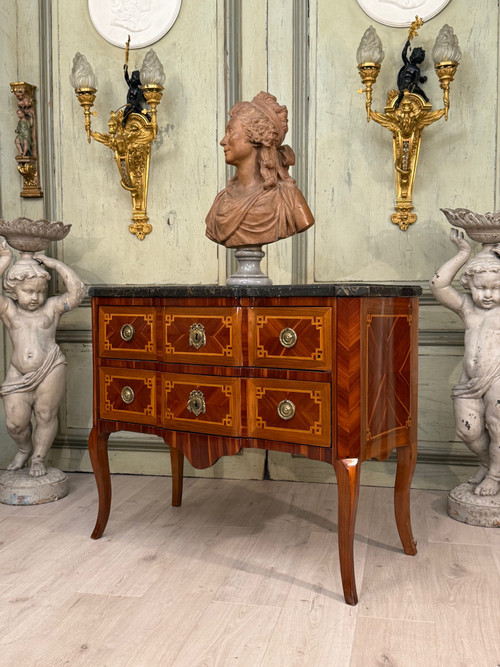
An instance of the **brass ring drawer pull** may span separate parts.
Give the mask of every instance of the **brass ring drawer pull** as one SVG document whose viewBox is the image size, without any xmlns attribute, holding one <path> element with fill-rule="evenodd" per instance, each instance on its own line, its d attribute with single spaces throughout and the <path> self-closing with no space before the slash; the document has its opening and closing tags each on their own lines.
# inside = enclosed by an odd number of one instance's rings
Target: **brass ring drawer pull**
<svg viewBox="0 0 500 667">
<path fill-rule="evenodd" d="M 198 323 L 194 323 L 190 326 L 189 333 L 189 345 L 197 349 L 201 348 L 201 347 L 206 345 L 206 336 L 204 328 L 202 324 Z"/>
<path fill-rule="evenodd" d="M 121 397 L 123 402 L 128 405 L 132 403 L 134 401 L 135 397 L 135 396 L 134 392 L 132 388 L 128 386 L 124 386 L 121 392 Z"/>
<path fill-rule="evenodd" d="M 206 408 L 205 399 L 203 393 L 199 390 L 193 390 L 190 394 L 189 398 L 187 402 L 187 409 L 197 417 L 201 414 L 206 412 Z"/>
<path fill-rule="evenodd" d="M 121 338 L 126 342 L 130 342 L 134 337 L 135 335 L 135 331 L 134 327 L 130 324 L 127 323 L 121 327 L 120 334 Z"/>
<path fill-rule="evenodd" d="M 284 348 L 290 348 L 294 347 L 297 342 L 297 335 L 295 331 L 291 328 L 286 327 L 282 330 L 279 335 L 279 339 Z"/>
<path fill-rule="evenodd" d="M 278 414 L 283 420 L 289 420 L 294 417 L 296 408 L 293 402 L 287 399 L 280 401 L 277 408 Z"/>
</svg>

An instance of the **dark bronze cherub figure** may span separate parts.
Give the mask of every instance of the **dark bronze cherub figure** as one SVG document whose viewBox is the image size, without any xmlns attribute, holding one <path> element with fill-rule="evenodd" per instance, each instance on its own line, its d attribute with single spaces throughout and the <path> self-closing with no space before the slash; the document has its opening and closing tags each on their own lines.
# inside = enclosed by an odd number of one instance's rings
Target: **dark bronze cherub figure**
<svg viewBox="0 0 500 667">
<path fill-rule="evenodd" d="M 429 101 L 428 97 L 418 84 L 427 82 L 427 76 L 420 76 L 420 65 L 423 61 L 425 57 L 425 50 L 420 47 L 416 47 L 408 59 L 407 52 L 410 45 L 410 40 L 408 39 L 402 52 L 403 66 L 398 73 L 397 84 L 399 94 L 394 106 L 397 110 L 406 90 L 419 95 L 427 102 Z"/>
<path fill-rule="evenodd" d="M 124 74 L 125 80 L 128 86 L 127 99 L 127 103 L 124 110 L 122 125 L 124 128 L 128 117 L 132 113 L 144 114 L 150 121 L 150 117 L 146 112 L 146 101 L 142 91 L 142 89 L 139 70 L 134 70 L 130 77 L 128 73 L 128 65 L 124 64 Z"/>
</svg>

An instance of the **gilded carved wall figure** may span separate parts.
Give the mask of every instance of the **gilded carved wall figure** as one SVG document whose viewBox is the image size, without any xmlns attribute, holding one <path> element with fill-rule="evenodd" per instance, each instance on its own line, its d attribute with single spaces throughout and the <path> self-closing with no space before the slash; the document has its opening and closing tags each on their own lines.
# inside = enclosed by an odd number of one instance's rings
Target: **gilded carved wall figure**
<svg viewBox="0 0 500 667">
<path fill-rule="evenodd" d="M 18 170 L 23 178 L 23 188 L 20 194 L 24 197 L 43 197 L 40 181 L 38 158 L 36 108 L 35 94 L 36 86 L 23 82 L 11 83 L 11 91 L 15 96 L 17 103 L 16 113 L 17 119 L 14 141 L 17 152 L 16 158 Z"/>
</svg>

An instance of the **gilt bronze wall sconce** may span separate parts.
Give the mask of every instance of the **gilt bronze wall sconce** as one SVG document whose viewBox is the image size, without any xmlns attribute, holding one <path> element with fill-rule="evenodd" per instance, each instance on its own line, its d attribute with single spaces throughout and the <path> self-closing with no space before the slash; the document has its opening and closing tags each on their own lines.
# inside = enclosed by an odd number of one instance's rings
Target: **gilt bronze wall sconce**
<svg viewBox="0 0 500 667">
<path fill-rule="evenodd" d="M 124 74 L 128 89 L 126 105 L 111 113 L 108 122 L 109 133 L 94 132 L 91 128 L 91 115 L 96 115 L 91 109 L 95 101 L 97 89 L 97 78 L 86 58 L 78 52 L 74 58 L 71 79 L 77 97 L 84 110 L 85 127 L 89 144 L 92 138 L 110 148 L 113 152 L 120 176 L 122 187 L 130 192 L 133 206 L 132 221 L 128 228 L 140 241 L 153 230 L 147 215 L 147 198 L 151 145 L 157 136 L 157 108 L 162 97 L 165 77 L 163 67 L 155 52 L 151 49 L 147 52 L 140 70 L 135 70 L 129 75 L 128 68 L 129 38 L 126 47 Z"/>
<path fill-rule="evenodd" d="M 18 169 L 23 179 L 23 187 L 20 194 L 21 197 L 32 198 L 43 197 L 40 181 L 38 150 L 35 86 L 25 82 L 14 82 L 10 84 L 11 92 L 15 95 L 17 102 L 16 114 L 18 118 L 14 141 L 17 151 L 16 160 Z"/>
<path fill-rule="evenodd" d="M 425 57 L 425 52 L 420 46 L 412 50 L 410 56 L 411 40 L 417 35 L 417 31 L 424 22 L 417 17 L 410 27 L 408 38 L 402 52 L 403 65 L 398 73 L 397 82 L 398 90 L 389 90 L 384 114 L 371 110 L 372 90 L 379 73 L 384 56 L 381 41 L 373 27 L 368 28 L 364 34 L 357 51 L 358 70 L 365 88 L 358 91 L 366 94 L 367 121 L 373 120 L 392 132 L 397 197 L 395 207 L 396 211 L 390 219 L 404 231 L 418 219 L 413 212 L 412 195 L 422 133 L 424 128 L 438 120 L 443 116 L 448 119 L 450 83 L 453 79 L 462 54 L 452 27 L 446 25 L 440 30 L 432 51 L 435 69 L 443 94 L 444 108 L 432 112 L 432 106 L 420 84 L 424 84 L 428 77 L 420 75 L 420 67 Z"/>
</svg>

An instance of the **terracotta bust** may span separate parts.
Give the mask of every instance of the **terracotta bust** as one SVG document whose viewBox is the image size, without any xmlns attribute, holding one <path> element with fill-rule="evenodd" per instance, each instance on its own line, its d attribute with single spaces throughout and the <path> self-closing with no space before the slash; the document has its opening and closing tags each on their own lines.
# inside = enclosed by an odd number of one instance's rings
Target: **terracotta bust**
<svg viewBox="0 0 500 667">
<path fill-rule="evenodd" d="M 290 146 L 282 144 L 288 129 L 287 108 L 278 104 L 275 96 L 261 91 L 252 101 L 237 102 L 229 112 L 230 119 L 224 137 L 220 143 L 224 150 L 226 163 L 236 166 L 236 173 L 229 181 L 226 188 L 217 195 L 206 219 L 206 234 L 210 239 L 227 247 L 236 247 L 267 244 L 303 231 L 314 224 L 314 218 L 302 194 L 287 171 L 295 162 L 295 155 Z"/>
</svg>

